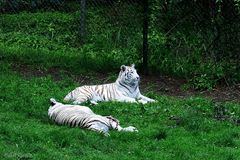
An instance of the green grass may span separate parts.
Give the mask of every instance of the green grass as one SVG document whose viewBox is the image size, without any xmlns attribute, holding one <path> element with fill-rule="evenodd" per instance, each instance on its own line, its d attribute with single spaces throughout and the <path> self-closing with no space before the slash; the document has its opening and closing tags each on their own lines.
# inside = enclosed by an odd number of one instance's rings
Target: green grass
<svg viewBox="0 0 240 160">
<path fill-rule="evenodd" d="M 105 63 L 105 59 L 109 59 L 114 62 L 119 61 L 126 63 L 130 63 L 133 61 L 136 63 L 140 63 L 139 56 L 141 45 L 141 25 L 138 25 L 140 22 L 134 22 L 133 26 L 137 25 L 136 27 L 129 27 L 124 24 L 120 24 L 116 27 L 112 27 L 110 23 L 117 23 L 122 20 L 110 19 L 104 16 L 103 9 L 96 10 L 92 9 L 89 9 L 88 22 L 88 30 L 87 43 L 84 45 L 80 45 L 79 36 L 79 12 L 70 13 L 52 12 L 39 12 L 33 13 L 23 12 L 19 14 L 8 14 L 0 15 L 0 44 L 4 46 L 24 48 L 42 50 L 45 52 L 62 52 L 66 54 L 70 52 L 78 55 L 81 54 L 93 58 L 100 58 L 99 62 Z M 125 36 L 129 34 L 130 32 L 132 36 Z"/>
<path fill-rule="evenodd" d="M 222 104 L 227 111 L 225 120 L 218 120 L 214 119 L 216 105 L 211 100 L 198 97 L 194 97 L 186 99 L 180 99 L 158 95 L 151 92 L 145 94 L 158 100 L 158 103 L 146 104 L 148 105 L 110 102 L 100 103 L 97 106 L 91 107 L 96 113 L 104 115 L 111 115 L 119 119 L 122 126 L 132 125 L 138 127 L 139 133 L 122 133 L 114 131 L 110 132 L 111 137 L 105 137 L 96 133 L 84 129 L 74 128 L 70 128 L 66 126 L 59 126 L 50 121 L 47 115 L 47 111 L 49 106 L 49 98 L 53 97 L 60 101 L 72 89 L 81 84 L 79 84 L 63 73 L 63 80 L 54 81 L 50 74 L 42 77 L 26 76 L 12 70 L 12 61 L 3 61 L 0 65 L 1 70 L 0 75 L 1 86 L 0 99 L 0 158 L 3 159 L 163 159 L 170 160 L 174 159 L 178 160 L 187 159 L 214 159 L 218 160 L 235 159 L 240 159 L 240 128 L 236 125 L 232 119 L 237 118 L 240 113 L 240 103 L 229 102 Z"/>
</svg>

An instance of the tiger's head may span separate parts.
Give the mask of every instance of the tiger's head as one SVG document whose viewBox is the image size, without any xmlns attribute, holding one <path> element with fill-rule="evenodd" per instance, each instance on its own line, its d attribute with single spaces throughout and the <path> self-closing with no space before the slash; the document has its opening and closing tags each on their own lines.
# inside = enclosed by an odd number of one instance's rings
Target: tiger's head
<svg viewBox="0 0 240 160">
<path fill-rule="evenodd" d="M 117 129 L 119 125 L 120 125 L 119 120 L 118 120 L 110 115 L 111 116 L 105 116 L 108 120 L 109 118 L 109 123 L 112 129 Z"/>
<path fill-rule="evenodd" d="M 129 86 L 135 86 L 139 84 L 140 80 L 140 78 L 135 68 L 135 66 L 133 63 L 131 66 L 127 66 L 123 65 L 120 67 L 120 72 L 118 78 L 118 80 L 119 82 Z"/>
</svg>

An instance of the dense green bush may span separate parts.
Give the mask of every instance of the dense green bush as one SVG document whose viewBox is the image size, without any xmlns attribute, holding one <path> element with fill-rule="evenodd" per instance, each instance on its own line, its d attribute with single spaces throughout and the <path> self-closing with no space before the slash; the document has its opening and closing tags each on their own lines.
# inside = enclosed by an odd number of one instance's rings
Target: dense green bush
<svg viewBox="0 0 240 160">
<path fill-rule="evenodd" d="M 151 51 L 150 64 L 151 68 L 156 72 L 162 71 L 169 74 L 173 74 L 178 76 L 187 78 L 192 86 L 199 89 L 207 88 L 210 89 L 218 84 L 234 84 L 240 82 L 239 65 L 240 58 L 238 46 L 240 42 L 239 38 L 240 28 L 239 14 L 238 1 L 229 1 L 229 4 L 219 1 L 206 1 L 206 5 L 203 1 L 161 1 L 151 0 L 150 7 L 151 12 L 150 17 L 150 31 L 149 42 Z"/>
</svg>

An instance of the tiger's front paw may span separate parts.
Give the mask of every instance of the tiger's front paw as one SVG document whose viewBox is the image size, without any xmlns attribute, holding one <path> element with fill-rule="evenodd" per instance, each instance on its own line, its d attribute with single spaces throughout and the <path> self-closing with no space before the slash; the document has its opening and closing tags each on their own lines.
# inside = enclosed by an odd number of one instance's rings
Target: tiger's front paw
<svg viewBox="0 0 240 160">
<path fill-rule="evenodd" d="M 154 103 L 158 101 L 151 99 L 147 101 L 148 100 L 139 99 L 141 100 L 138 100 L 139 103 L 143 104 L 150 103 Z"/>
<path fill-rule="evenodd" d="M 138 131 L 135 127 L 131 126 L 124 128 L 123 131 L 130 132 L 138 132 Z"/>
<path fill-rule="evenodd" d="M 152 99 L 151 99 L 147 102 L 154 102 L 152 103 L 157 102 L 159 101 Z"/>
<path fill-rule="evenodd" d="M 108 132 L 104 132 L 103 134 L 105 137 L 109 137 L 110 135 Z"/>
<path fill-rule="evenodd" d="M 138 103 L 145 104 L 149 102 L 142 99 L 141 99 L 137 101 L 140 102 Z"/>
</svg>

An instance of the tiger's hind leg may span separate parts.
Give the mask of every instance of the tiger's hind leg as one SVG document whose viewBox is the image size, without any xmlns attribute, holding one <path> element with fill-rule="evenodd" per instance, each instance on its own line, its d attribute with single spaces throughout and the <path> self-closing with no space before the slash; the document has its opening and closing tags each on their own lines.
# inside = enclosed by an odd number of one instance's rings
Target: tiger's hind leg
<svg viewBox="0 0 240 160">
<path fill-rule="evenodd" d="M 80 104 L 88 101 L 89 99 L 87 96 L 81 95 L 81 97 L 79 97 L 73 101 L 73 104 Z"/>
<path fill-rule="evenodd" d="M 90 100 L 90 103 L 93 105 L 97 105 L 98 103 L 96 101 L 92 100 Z"/>
<path fill-rule="evenodd" d="M 99 95 L 99 94 L 94 91 L 92 94 L 92 96 L 90 100 L 90 103 L 93 105 L 97 105 L 98 103 L 96 102 L 101 101 L 102 101 L 102 99 Z"/>
<path fill-rule="evenodd" d="M 96 100 L 92 99 L 91 99 L 87 96 L 80 96 L 82 97 L 78 98 L 74 101 L 73 100 L 73 104 L 80 104 L 85 102 L 90 101 L 91 104 L 93 105 L 97 105 L 98 104 Z"/>
</svg>

